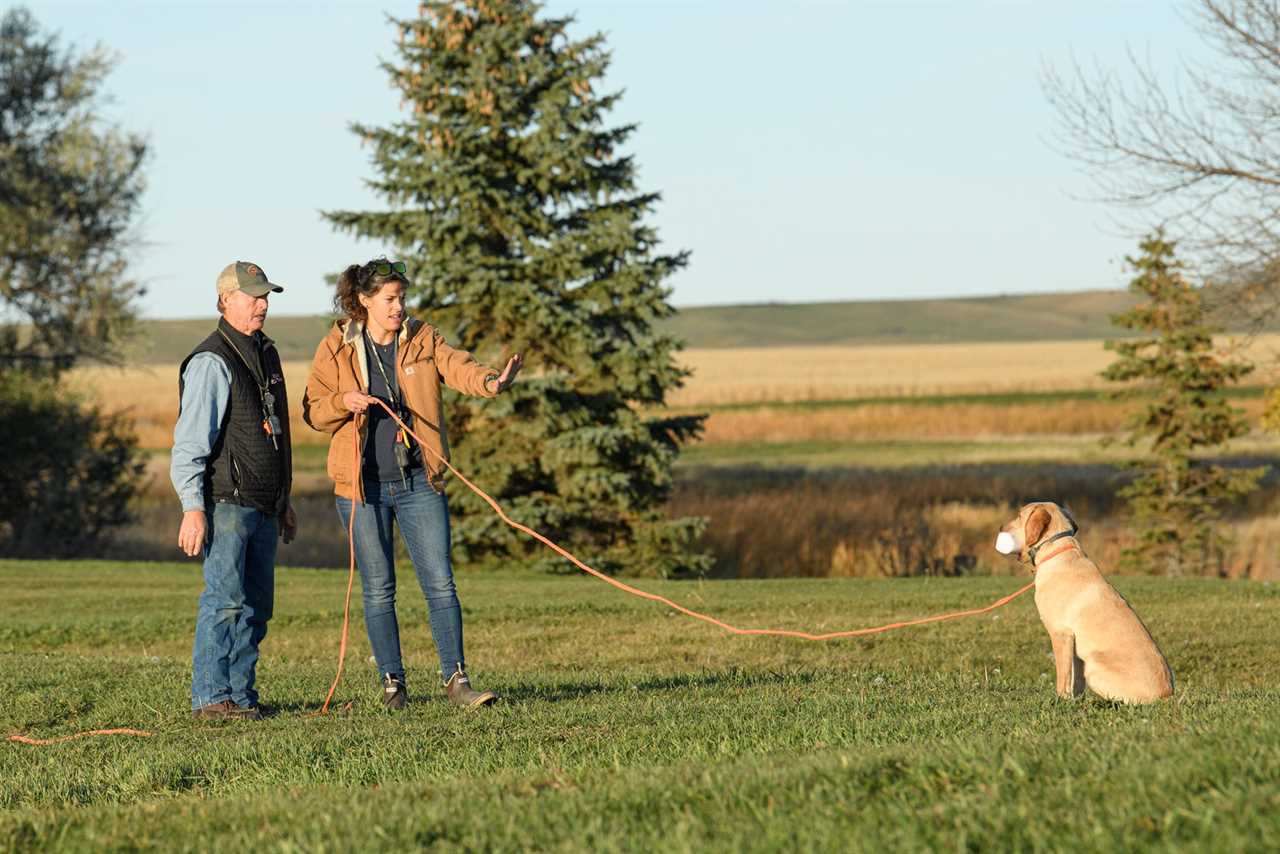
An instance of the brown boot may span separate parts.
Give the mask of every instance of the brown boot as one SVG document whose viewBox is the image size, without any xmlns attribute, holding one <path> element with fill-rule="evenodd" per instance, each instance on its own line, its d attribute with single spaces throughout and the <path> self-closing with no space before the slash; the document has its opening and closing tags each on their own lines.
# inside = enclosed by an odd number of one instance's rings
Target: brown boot
<svg viewBox="0 0 1280 854">
<path fill-rule="evenodd" d="M 444 687 L 445 692 L 450 701 L 456 705 L 469 708 L 490 705 L 499 699 L 497 694 L 491 691 L 477 691 L 473 689 L 465 672 L 459 667 L 446 683 Z"/>
<path fill-rule="evenodd" d="M 228 699 L 219 702 L 208 704 L 196 709 L 192 713 L 196 719 L 215 720 L 225 720 L 233 717 L 237 717 L 240 707 L 232 701 Z"/>
<path fill-rule="evenodd" d="M 398 677 L 392 674 L 387 674 L 383 681 L 383 692 L 382 702 L 385 707 L 391 709 L 402 709 L 406 707 L 408 698 L 407 689 L 402 677 Z"/>
<path fill-rule="evenodd" d="M 193 711 L 193 716 L 198 719 L 213 720 L 223 720 L 234 719 L 258 721 L 263 717 L 258 706 L 242 707 L 228 699 L 216 703 L 208 704 Z"/>
</svg>

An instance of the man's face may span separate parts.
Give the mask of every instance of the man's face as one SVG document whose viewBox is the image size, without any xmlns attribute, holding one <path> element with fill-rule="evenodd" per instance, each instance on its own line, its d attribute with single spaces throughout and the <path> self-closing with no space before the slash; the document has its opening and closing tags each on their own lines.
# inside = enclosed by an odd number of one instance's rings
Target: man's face
<svg viewBox="0 0 1280 854">
<path fill-rule="evenodd" d="M 237 289 L 224 296 L 224 317 L 231 326 L 245 335 L 249 335 L 262 329 L 268 309 L 268 296 L 253 297 Z"/>
</svg>

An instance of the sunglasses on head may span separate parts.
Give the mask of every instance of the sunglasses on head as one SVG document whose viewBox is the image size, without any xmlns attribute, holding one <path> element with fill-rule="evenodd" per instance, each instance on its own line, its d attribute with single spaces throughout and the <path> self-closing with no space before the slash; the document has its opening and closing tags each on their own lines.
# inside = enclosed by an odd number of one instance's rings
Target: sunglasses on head
<svg viewBox="0 0 1280 854">
<path fill-rule="evenodd" d="M 394 261 L 379 260 L 370 262 L 366 267 L 366 275 L 375 275 L 381 277 L 389 276 L 394 273 L 404 275 L 407 273 L 407 265 L 402 261 Z"/>
</svg>

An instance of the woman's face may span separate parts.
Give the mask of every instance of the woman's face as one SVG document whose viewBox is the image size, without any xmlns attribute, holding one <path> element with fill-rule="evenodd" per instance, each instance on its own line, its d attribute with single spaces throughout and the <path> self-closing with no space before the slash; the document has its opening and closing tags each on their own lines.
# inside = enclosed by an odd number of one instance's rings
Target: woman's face
<svg viewBox="0 0 1280 854">
<path fill-rule="evenodd" d="M 368 313 L 369 323 L 387 331 L 398 332 L 403 322 L 405 313 L 405 284 L 398 280 L 386 281 L 373 296 L 359 295 L 359 301 Z"/>
</svg>

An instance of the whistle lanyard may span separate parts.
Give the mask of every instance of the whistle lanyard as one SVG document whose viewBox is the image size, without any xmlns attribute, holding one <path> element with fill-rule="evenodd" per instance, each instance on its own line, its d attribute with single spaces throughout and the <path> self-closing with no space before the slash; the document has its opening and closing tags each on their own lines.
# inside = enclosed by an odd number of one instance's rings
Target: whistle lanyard
<svg viewBox="0 0 1280 854">
<path fill-rule="evenodd" d="M 407 420 L 410 415 L 402 404 L 403 399 L 398 390 L 398 382 L 394 387 L 385 368 L 378 346 L 365 329 L 366 339 L 370 342 L 373 358 L 383 379 L 393 406 L 401 417 Z M 396 446 L 403 445 L 406 452 L 403 468 L 407 468 L 408 459 L 407 452 L 412 448 L 406 430 L 397 429 L 396 440 Z M 398 338 L 393 338 L 391 355 L 393 374 L 398 351 Z"/>
<path fill-rule="evenodd" d="M 365 334 L 371 346 L 371 350 L 379 371 L 382 376 L 392 403 L 399 413 L 403 414 L 403 409 L 398 391 L 398 384 L 394 387 L 386 371 L 377 343 L 373 341 L 366 329 Z M 391 355 L 394 370 L 398 347 L 397 339 L 393 338 Z"/>
<path fill-rule="evenodd" d="M 269 391 L 269 383 L 265 379 L 265 365 L 259 367 L 265 381 L 259 382 L 258 375 L 240 350 L 230 338 L 219 328 L 218 333 L 225 339 L 242 363 L 243 363 L 259 389 L 262 408 L 264 433 L 270 438 L 275 449 L 279 450 L 278 437 L 282 432 L 282 426 L 276 414 L 274 405 L 275 401 L 274 395 Z"/>
</svg>

